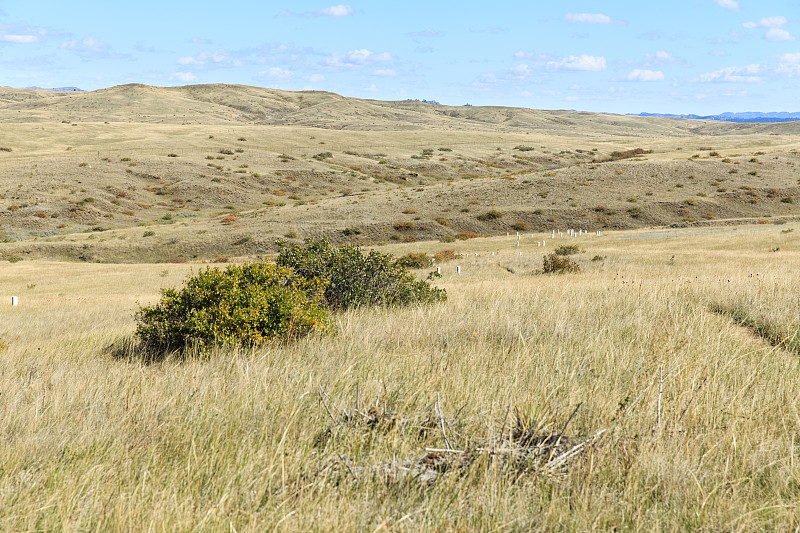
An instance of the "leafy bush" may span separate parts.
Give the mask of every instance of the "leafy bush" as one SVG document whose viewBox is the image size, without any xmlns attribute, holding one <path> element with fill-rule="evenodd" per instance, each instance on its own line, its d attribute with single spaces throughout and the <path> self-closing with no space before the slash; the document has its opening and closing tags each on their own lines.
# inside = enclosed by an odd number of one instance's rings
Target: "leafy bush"
<svg viewBox="0 0 800 533">
<path fill-rule="evenodd" d="M 394 229 L 398 231 L 409 231 L 414 229 L 416 225 L 412 222 L 399 222 L 394 224 Z"/>
<path fill-rule="evenodd" d="M 330 307 L 340 309 L 370 305 L 402 305 L 440 301 L 447 299 L 445 291 L 431 286 L 427 281 L 418 280 L 394 259 L 392 255 L 373 250 L 365 256 L 357 245 L 335 247 L 327 240 L 306 239 L 304 245 L 289 245 L 284 242 L 278 242 L 281 250 L 277 258 L 277 265 L 290 267 L 301 276 L 309 279 L 320 278 L 329 281 L 324 293 L 325 300 Z M 428 279 L 436 274 L 432 273 Z"/>
<path fill-rule="evenodd" d="M 328 330 L 329 317 L 321 302 L 326 283 L 318 279 L 307 279 L 294 273 L 291 269 L 263 262 L 229 266 L 223 271 L 218 268 L 208 268 L 189 278 L 184 287 L 179 290 L 170 288 L 162 290 L 160 302 L 153 306 L 140 308 L 136 314 L 136 334 L 150 354 L 194 346 L 207 347 L 214 344 L 248 346 L 267 343 L 273 340 L 295 339 L 315 330 Z"/>
<path fill-rule="evenodd" d="M 562 245 L 554 250 L 554 254 L 561 256 L 567 256 L 576 254 L 581 252 L 577 245 Z"/>
<path fill-rule="evenodd" d="M 457 254 L 454 250 L 450 249 L 445 249 L 447 250 L 442 250 L 433 254 L 433 259 L 437 262 L 441 263 L 457 259 L 462 257 L 462 254 Z"/>
<path fill-rule="evenodd" d="M 472 232 L 462 232 L 456 234 L 456 238 L 460 240 L 467 240 L 469 239 L 483 237 L 481 236 L 483 235 Z"/>
<path fill-rule="evenodd" d="M 406 268 L 419 269 L 429 267 L 431 259 L 424 253 L 415 253 L 408 253 L 402 256 L 397 259 L 397 264 Z"/>
<path fill-rule="evenodd" d="M 484 222 L 489 221 L 496 220 L 502 218 L 503 213 L 495 210 L 491 210 L 477 216 L 477 219 Z"/>
<path fill-rule="evenodd" d="M 580 268 L 578 264 L 566 257 L 564 257 L 551 253 L 544 257 L 543 262 L 543 273 L 572 273 L 579 272 Z"/>
</svg>

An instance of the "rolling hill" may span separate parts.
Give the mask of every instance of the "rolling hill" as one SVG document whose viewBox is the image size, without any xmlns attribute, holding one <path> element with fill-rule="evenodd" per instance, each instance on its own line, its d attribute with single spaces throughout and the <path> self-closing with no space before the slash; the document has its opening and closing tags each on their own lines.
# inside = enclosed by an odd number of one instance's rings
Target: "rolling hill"
<svg viewBox="0 0 800 533">
<path fill-rule="evenodd" d="M 0 235 L 2 256 L 43 256 L 101 261 L 151 261 L 208 259 L 220 256 L 261 254 L 275 250 L 274 240 L 326 236 L 338 242 L 374 243 L 431 239 L 450 240 L 460 233 L 497 234 L 513 231 L 536 232 L 568 227 L 589 229 L 732 223 L 743 220 L 784 220 L 800 215 L 798 177 L 800 122 L 757 124 L 495 107 L 450 107 L 411 101 L 389 102 L 349 98 L 326 92 L 291 92 L 236 85 L 203 85 L 163 88 L 134 84 L 87 92 L 69 92 L 0 88 Z"/>
</svg>

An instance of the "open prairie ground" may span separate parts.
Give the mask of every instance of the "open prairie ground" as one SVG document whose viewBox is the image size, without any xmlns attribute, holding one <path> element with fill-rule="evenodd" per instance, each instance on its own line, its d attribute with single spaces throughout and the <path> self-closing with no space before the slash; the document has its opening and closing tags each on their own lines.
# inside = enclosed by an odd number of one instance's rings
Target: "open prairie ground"
<svg viewBox="0 0 800 533">
<path fill-rule="evenodd" d="M 275 252 L 275 239 L 325 236 L 335 242 L 379 243 L 448 239 L 465 232 L 502 236 L 508 231 L 548 231 L 553 228 L 616 229 L 672 225 L 707 225 L 800 215 L 800 123 L 740 124 L 509 108 L 437 106 L 416 102 L 384 102 L 354 99 L 323 92 L 288 92 L 222 84 L 161 89 L 133 84 L 82 94 L 0 88 L 0 238 L 2 255 L 101 262 L 140 261 L 178 261 Z"/>
<path fill-rule="evenodd" d="M 463 257 L 441 265 L 448 301 L 433 306 L 355 311 L 335 315 L 336 334 L 247 352 L 218 350 L 206 356 L 146 365 L 127 349 L 113 351 L 133 334 L 135 306 L 156 301 L 159 288 L 178 285 L 197 264 L 104 264 L 34 260 L 0 264 L 0 295 L 19 295 L 20 305 L 0 307 L 0 334 L 6 346 L 0 356 L 0 530 L 296 531 L 616 530 L 791 530 L 800 525 L 800 332 L 800 223 L 692 229 L 632 230 L 550 240 L 550 233 L 510 237 L 390 245 L 393 254 L 454 248 Z M 542 239 L 548 248 L 576 243 L 581 273 L 542 276 Z"/>
</svg>

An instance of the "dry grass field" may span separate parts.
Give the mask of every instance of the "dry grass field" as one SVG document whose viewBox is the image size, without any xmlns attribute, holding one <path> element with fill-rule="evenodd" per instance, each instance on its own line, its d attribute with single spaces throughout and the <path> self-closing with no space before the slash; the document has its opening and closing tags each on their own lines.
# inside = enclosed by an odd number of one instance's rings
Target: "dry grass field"
<svg viewBox="0 0 800 533">
<path fill-rule="evenodd" d="M 336 242 L 380 243 L 447 239 L 464 232 L 499 236 L 508 231 L 548 231 L 555 227 L 624 229 L 670 225 L 689 226 L 800 215 L 800 123 L 738 124 L 527 109 L 435 106 L 418 102 L 384 102 L 354 99 L 323 92 L 290 92 L 226 85 L 162 88 L 128 85 L 83 94 L 11 89 L 0 89 L 0 238 L 5 256 L 79 260 L 90 262 L 177 261 L 275 252 L 275 238 L 327 237 Z M 488 220 L 478 218 L 491 210 L 502 216 Z"/>
<path fill-rule="evenodd" d="M 319 530 L 512 531 L 536 529 L 597 530 L 789 530 L 800 526 L 800 472 L 797 436 L 800 429 L 800 302 L 800 224 L 615 232 L 549 241 L 547 247 L 577 243 L 580 274 L 537 275 L 543 253 L 535 238 L 495 237 L 444 244 L 431 242 L 393 245 L 393 253 L 453 248 L 464 257 L 442 265 L 447 303 L 401 309 L 352 311 L 335 316 L 337 334 L 245 352 L 219 350 L 204 357 L 148 365 L 135 358 L 115 357 L 109 347 L 131 335 L 135 305 L 155 301 L 160 287 L 178 285 L 191 269 L 186 265 L 83 264 L 34 261 L 0 264 L 0 294 L 20 296 L 19 307 L 0 306 L 0 333 L 6 345 L 0 359 L 0 530 L 296 531 Z"/>
<path fill-rule="evenodd" d="M 800 124 L 731 124 L 558 111 L 446 106 L 351 99 L 320 91 L 296 93 L 226 85 L 157 88 L 132 84 L 83 94 L 0 88 L 0 531 L 518 531 L 541 530 L 787 531 L 800 529 Z M 134 312 L 209 263 L 240 262 L 273 253 L 276 239 L 297 242 L 307 236 L 360 244 L 399 254 L 453 250 L 459 258 L 439 264 L 448 300 L 434 305 L 345 311 L 334 315 L 335 334 L 250 350 L 216 349 L 148 364 L 134 346 Z M 542 275 L 544 253 L 564 244 L 577 245 L 578 273 Z M 552 238 L 552 229 L 588 229 L 588 235 Z M 486 235 L 461 241 L 459 232 Z"/>
</svg>

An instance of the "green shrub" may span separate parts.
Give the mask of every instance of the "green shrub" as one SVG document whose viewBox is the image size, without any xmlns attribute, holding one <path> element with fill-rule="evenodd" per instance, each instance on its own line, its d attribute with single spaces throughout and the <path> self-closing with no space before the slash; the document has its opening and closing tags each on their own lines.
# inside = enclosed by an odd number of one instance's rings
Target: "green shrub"
<svg viewBox="0 0 800 533">
<path fill-rule="evenodd" d="M 307 279 L 296 274 L 289 268 L 261 262 L 228 266 L 224 271 L 217 268 L 207 268 L 190 277 L 182 289 L 162 289 L 160 302 L 153 306 L 140 308 L 136 314 L 136 334 L 141 340 L 144 348 L 152 355 L 191 346 L 208 347 L 214 344 L 250 347 L 276 340 L 291 340 L 305 335 L 314 330 L 326 330 L 330 327 L 328 313 L 322 306 L 322 296 L 326 283 L 318 278 Z"/>
<path fill-rule="evenodd" d="M 566 257 L 562 257 L 553 253 L 551 253 L 544 257 L 543 262 L 543 273 L 572 273 L 579 272 L 580 268 L 578 264 Z"/>
<path fill-rule="evenodd" d="M 396 222 L 393 227 L 397 231 L 409 231 L 415 229 L 415 224 L 412 222 Z"/>
<path fill-rule="evenodd" d="M 357 235 L 361 235 L 362 231 L 359 227 L 353 226 L 354 227 L 350 227 L 346 228 L 342 231 L 343 235 L 348 236 Z"/>
<path fill-rule="evenodd" d="M 420 269 L 430 266 L 431 259 L 424 253 L 415 253 L 408 253 L 402 256 L 397 259 L 397 264 L 405 268 Z"/>
<path fill-rule="evenodd" d="M 461 254 L 457 254 L 453 249 L 447 249 L 434 253 L 432 257 L 434 261 L 441 263 L 461 258 L 462 256 Z"/>
<path fill-rule="evenodd" d="M 503 213 L 495 210 L 490 211 L 486 212 L 477 216 L 477 219 L 485 222 L 495 220 L 502 218 Z"/>
<path fill-rule="evenodd" d="M 567 256 L 576 254 L 581 252 L 577 245 L 562 245 L 554 250 L 554 254 L 561 256 Z"/>
<path fill-rule="evenodd" d="M 431 286 L 427 281 L 418 280 L 394 259 L 392 255 L 373 250 L 365 256 L 357 245 L 334 246 L 327 240 L 306 239 L 304 245 L 278 243 L 281 248 L 277 260 L 277 265 L 289 267 L 306 279 L 320 278 L 329 281 L 324 293 L 325 300 L 330 307 L 340 309 L 370 305 L 402 305 L 440 301 L 447 299 L 445 291 Z"/>
</svg>

